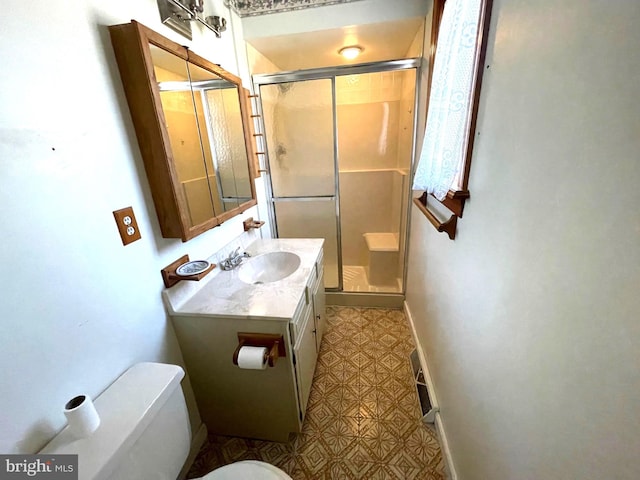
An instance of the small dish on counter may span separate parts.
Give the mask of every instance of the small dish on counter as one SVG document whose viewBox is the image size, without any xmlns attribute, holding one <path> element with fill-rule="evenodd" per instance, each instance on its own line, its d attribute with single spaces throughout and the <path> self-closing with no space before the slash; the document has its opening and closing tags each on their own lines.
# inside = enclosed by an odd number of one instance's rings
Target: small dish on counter
<svg viewBox="0 0 640 480">
<path fill-rule="evenodd" d="M 190 261 L 179 266 L 175 271 L 176 275 L 183 277 L 197 275 L 205 271 L 211 266 L 210 262 L 203 260 L 193 260 L 195 261 Z"/>
</svg>

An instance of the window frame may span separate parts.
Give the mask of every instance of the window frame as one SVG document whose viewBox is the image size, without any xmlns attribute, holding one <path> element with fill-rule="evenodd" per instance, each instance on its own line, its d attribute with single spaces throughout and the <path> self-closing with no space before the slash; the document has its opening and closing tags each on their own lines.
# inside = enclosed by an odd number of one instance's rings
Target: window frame
<svg viewBox="0 0 640 480">
<path fill-rule="evenodd" d="M 427 208 L 427 199 L 429 195 L 425 192 L 419 197 L 414 199 L 414 202 L 439 232 L 447 232 L 451 240 L 455 239 L 457 218 L 462 218 L 465 202 L 470 196 L 468 188 L 475 133 L 487 46 L 493 0 L 482 0 L 478 30 L 476 40 L 476 62 L 472 87 L 472 97 L 468 130 L 464 150 L 464 161 L 459 189 L 450 189 L 446 197 L 441 201 L 431 194 L 431 198 L 439 202 L 452 212 L 452 216 L 445 222 L 439 222 L 434 214 Z M 433 9 L 429 58 L 429 68 L 427 92 L 427 113 L 430 98 L 433 72 L 439 31 L 445 4 L 447 0 L 434 0 Z"/>
</svg>

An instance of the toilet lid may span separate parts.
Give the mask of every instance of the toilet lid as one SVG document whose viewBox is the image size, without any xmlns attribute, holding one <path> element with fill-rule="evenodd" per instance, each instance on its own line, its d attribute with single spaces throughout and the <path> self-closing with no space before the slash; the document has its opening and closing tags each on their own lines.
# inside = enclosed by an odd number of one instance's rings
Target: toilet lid
<svg viewBox="0 0 640 480">
<path fill-rule="evenodd" d="M 201 480 L 292 480 L 285 472 L 270 464 L 258 461 L 249 460 L 234 463 L 217 469 L 202 477 Z"/>
</svg>

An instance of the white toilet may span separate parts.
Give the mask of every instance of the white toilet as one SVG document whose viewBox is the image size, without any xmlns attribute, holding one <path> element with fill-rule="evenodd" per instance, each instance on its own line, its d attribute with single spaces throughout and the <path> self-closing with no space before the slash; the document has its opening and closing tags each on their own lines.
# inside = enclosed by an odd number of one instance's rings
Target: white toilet
<svg viewBox="0 0 640 480">
<path fill-rule="evenodd" d="M 87 438 L 75 439 L 67 427 L 39 453 L 44 454 L 78 454 L 79 480 L 176 480 L 182 469 L 190 451 L 191 435 L 189 418 L 180 382 L 185 373 L 179 366 L 153 363 L 140 363 L 130 368 L 99 396 L 94 402 L 101 421 L 99 428 Z M 250 480 L 292 480 L 285 472 L 267 463 L 256 461 L 241 461 L 215 470 L 204 476 L 201 480 L 245 479 Z"/>
<path fill-rule="evenodd" d="M 200 478 L 200 480 L 260 480 L 264 479 L 269 480 L 282 480 L 287 479 L 291 480 L 291 477 L 281 470 L 269 464 L 263 462 L 248 460 L 234 463 L 217 469 Z"/>
</svg>

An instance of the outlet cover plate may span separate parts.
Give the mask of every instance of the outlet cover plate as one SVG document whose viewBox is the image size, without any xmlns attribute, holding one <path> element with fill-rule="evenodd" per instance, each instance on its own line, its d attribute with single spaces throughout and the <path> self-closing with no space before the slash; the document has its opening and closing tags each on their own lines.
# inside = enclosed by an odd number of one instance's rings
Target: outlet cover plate
<svg viewBox="0 0 640 480">
<path fill-rule="evenodd" d="M 125 246 L 141 238 L 141 236 L 136 219 L 135 218 L 132 207 L 127 207 L 113 212 L 122 241 Z"/>
</svg>

